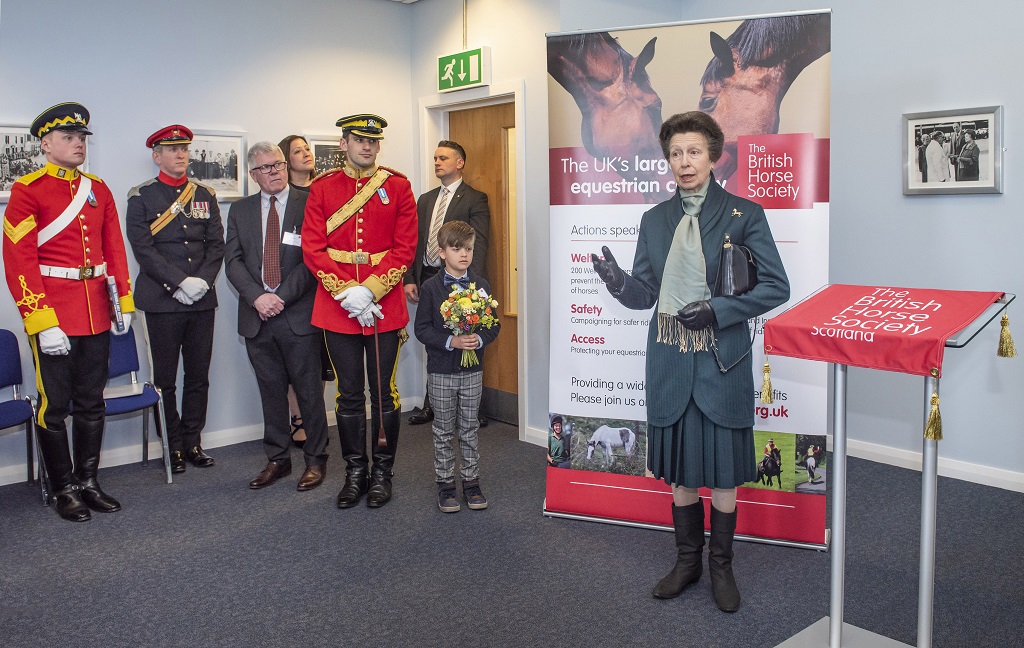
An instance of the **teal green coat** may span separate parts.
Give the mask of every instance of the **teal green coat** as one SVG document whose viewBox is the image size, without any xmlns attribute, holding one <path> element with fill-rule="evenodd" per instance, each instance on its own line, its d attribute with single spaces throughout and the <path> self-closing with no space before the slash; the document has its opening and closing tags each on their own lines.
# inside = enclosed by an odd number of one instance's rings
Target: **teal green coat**
<svg viewBox="0 0 1024 648">
<path fill-rule="evenodd" d="M 752 427 L 754 422 L 751 336 L 748 321 L 786 302 L 790 293 L 788 279 L 763 210 L 757 203 L 732 195 L 719 186 L 712 176 L 699 221 L 708 285 L 713 290 L 725 238 L 728 234 L 732 242 L 749 248 L 757 266 L 758 284 L 741 296 L 713 297 L 711 303 L 716 318 L 714 351 L 680 351 L 678 346 L 657 342 L 657 309 L 653 312 L 648 334 L 646 365 L 646 402 L 649 425 L 667 428 L 680 419 L 691 397 L 707 418 L 719 425 L 732 428 Z M 657 305 L 667 257 L 676 228 L 683 215 L 679 194 L 645 212 L 642 218 L 632 272 L 616 298 L 627 308 L 642 310 Z"/>
</svg>

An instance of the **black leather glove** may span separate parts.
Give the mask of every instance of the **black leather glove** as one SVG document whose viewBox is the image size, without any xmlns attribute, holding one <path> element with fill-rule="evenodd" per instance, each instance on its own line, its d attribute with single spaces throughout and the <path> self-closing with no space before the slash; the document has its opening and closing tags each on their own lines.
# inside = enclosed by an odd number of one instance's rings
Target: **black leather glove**
<svg viewBox="0 0 1024 648">
<path fill-rule="evenodd" d="M 699 330 L 711 326 L 715 323 L 715 315 L 709 300 L 703 300 L 690 303 L 678 311 L 675 317 L 685 328 L 693 330 Z"/>
<path fill-rule="evenodd" d="M 602 261 L 596 254 L 592 254 L 592 261 L 594 269 L 596 273 L 608 287 L 610 291 L 617 292 L 621 290 L 624 284 L 625 278 L 624 273 L 617 263 L 611 252 L 607 246 L 602 246 L 602 253 L 604 258 Z"/>
</svg>

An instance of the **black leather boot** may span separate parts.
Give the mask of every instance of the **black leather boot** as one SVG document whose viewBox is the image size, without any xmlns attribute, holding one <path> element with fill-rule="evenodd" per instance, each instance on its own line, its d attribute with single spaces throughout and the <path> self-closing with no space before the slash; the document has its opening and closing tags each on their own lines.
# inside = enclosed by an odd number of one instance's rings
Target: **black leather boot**
<svg viewBox="0 0 1024 648">
<path fill-rule="evenodd" d="M 704 528 L 704 509 L 702 501 L 682 507 L 672 505 L 672 512 L 677 553 L 677 561 L 671 571 L 657 583 L 652 593 L 654 598 L 669 599 L 679 596 L 685 587 L 698 581 L 703 571 L 703 548 L 705 543 Z"/>
<path fill-rule="evenodd" d="M 117 500 L 103 492 L 96 478 L 102 441 L 104 422 L 100 420 L 86 422 L 74 421 L 72 430 L 74 438 L 75 470 L 75 477 L 79 485 L 82 500 L 91 509 L 98 512 L 116 512 L 121 510 L 121 505 Z"/>
<path fill-rule="evenodd" d="M 740 605 L 740 596 L 732 570 L 733 544 L 737 516 L 735 511 L 731 513 L 723 513 L 711 506 L 711 530 L 709 548 L 709 568 L 716 605 L 724 612 L 736 612 Z"/>
<path fill-rule="evenodd" d="M 401 422 L 401 413 L 398 409 L 383 413 L 383 424 L 385 436 L 387 441 L 386 446 L 378 446 L 376 439 L 378 432 L 377 414 L 373 414 L 371 419 L 375 436 L 372 444 L 373 465 L 371 471 L 371 477 L 367 500 L 367 506 L 371 508 L 380 508 L 390 501 L 392 494 L 392 485 L 393 469 Z"/>
<path fill-rule="evenodd" d="M 43 457 L 50 486 L 53 509 L 59 516 L 67 520 L 76 522 L 87 521 L 91 519 L 90 511 L 84 503 L 73 476 L 73 466 L 68 445 L 66 432 L 50 430 L 42 427 L 36 427 L 37 438 Z"/>
<path fill-rule="evenodd" d="M 337 418 L 342 456 L 346 463 L 346 481 L 337 498 L 337 508 L 349 508 L 355 506 L 367 491 L 368 487 L 367 473 L 368 459 L 366 455 L 366 419 L 364 415 L 342 415 L 338 414 Z"/>
</svg>

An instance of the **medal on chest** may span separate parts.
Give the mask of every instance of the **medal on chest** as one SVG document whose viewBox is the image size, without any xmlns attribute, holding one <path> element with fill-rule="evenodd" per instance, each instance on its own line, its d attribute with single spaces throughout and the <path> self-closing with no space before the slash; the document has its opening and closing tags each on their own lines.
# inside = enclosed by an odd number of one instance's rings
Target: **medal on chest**
<svg viewBox="0 0 1024 648">
<path fill-rule="evenodd" d="M 378 195 L 380 198 L 381 202 L 385 205 L 389 204 L 389 197 L 384 187 L 382 187 L 377 190 Z"/>
</svg>

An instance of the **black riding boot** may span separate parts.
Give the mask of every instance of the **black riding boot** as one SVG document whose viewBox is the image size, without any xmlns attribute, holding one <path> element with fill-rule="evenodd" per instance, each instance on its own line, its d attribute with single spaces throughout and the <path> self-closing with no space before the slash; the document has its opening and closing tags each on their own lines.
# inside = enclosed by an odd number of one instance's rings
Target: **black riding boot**
<svg viewBox="0 0 1024 648">
<path fill-rule="evenodd" d="M 734 612 L 738 610 L 740 603 L 740 596 L 732 570 L 733 542 L 736 524 L 736 512 L 728 513 L 723 513 L 711 506 L 711 530 L 709 548 L 709 568 L 716 605 L 724 612 Z"/>
<path fill-rule="evenodd" d="M 53 508 L 58 515 L 64 519 L 77 522 L 91 520 L 91 515 L 89 510 L 82 500 L 78 486 L 73 479 L 73 467 L 66 432 L 59 432 L 37 426 L 37 438 L 43 458 L 50 485 Z"/>
<path fill-rule="evenodd" d="M 392 482 L 394 461 L 399 436 L 401 412 L 397 409 L 383 413 L 383 423 L 384 431 L 387 442 L 386 446 L 379 446 L 377 442 L 379 431 L 377 413 L 372 413 L 371 420 L 373 427 L 373 438 L 371 442 L 373 459 L 373 465 L 371 471 L 371 481 L 367 498 L 367 506 L 371 508 L 377 508 L 385 505 L 390 501 L 392 493 Z"/>
<path fill-rule="evenodd" d="M 366 454 L 366 420 L 365 415 L 342 415 L 338 414 L 337 419 L 342 455 L 346 463 L 346 476 L 345 483 L 337 498 L 337 508 L 349 508 L 355 506 L 367 491 L 367 466 L 368 460 Z"/>
<path fill-rule="evenodd" d="M 121 510 L 121 504 L 115 499 L 102 491 L 97 480 L 97 473 L 104 426 L 104 420 L 91 422 L 74 421 L 72 428 L 74 443 L 75 467 L 75 477 L 79 485 L 82 499 L 89 508 L 98 512 L 116 512 Z"/>
<path fill-rule="evenodd" d="M 671 571 L 659 581 L 653 590 L 653 598 L 668 599 L 677 597 L 685 587 L 698 581 L 703 572 L 703 548 L 705 543 L 704 528 L 704 505 L 699 501 L 694 504 L 680 507 L 673 505 L 672 512 L 677 550 L 677 561 Z"/>
</svg>

